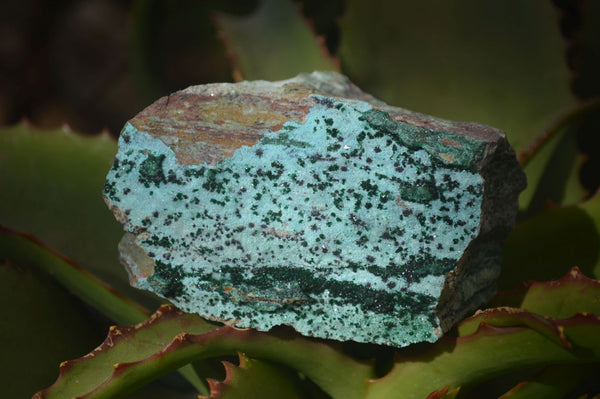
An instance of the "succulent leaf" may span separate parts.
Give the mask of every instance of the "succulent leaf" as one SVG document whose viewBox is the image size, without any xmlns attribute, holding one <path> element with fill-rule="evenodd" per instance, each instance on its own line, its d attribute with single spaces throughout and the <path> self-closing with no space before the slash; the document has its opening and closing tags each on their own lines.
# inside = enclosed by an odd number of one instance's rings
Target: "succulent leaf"
<svg viewBox="0 0 600 399">
<path fill-rule="evenodd" d="M 337 63 L 329 54 L 324 42 L 317 37 L 299 12 L 289 0 L 264 0 L 252 14 L 242 17 L 229 16 L 221 13 L 216 16 L 215 21 L 228 48 L 234 63 L 234 79 L 239 80 L 250 80 L 261 79 L 276 80 L 289 78 L 301 72 L 311 72 L 315 70 L 339 70 Z"/>
<path fill-rule="evenodd" d="M 0 291 L 2 298 L 2 318 L 0 330 L 0 340 L 3 344 L 0 350 L 0 384 L 2 388 L 1 398 L 26 398 L 31 396 L 34 391 L 50 384 L 57 377 L 56 365 L 66 358 L 79 356 L 102 339 L 104 326 L 101 320 L 89 317 L 89 310 L 75 297 L 64 290 L 47 276 L 37 271 L 15 261 L 4 263 L 0 259 Z"/>
<path fill-rule="evenodd" d="M 528 187 L 521 195 L 519 199 L 524 218 L 532 216 L 544 209 L 548 202 L 559 205 L 570 205 L 578 203 L 585 198 L 586 192 L 581 184 L 579 173 L 584 160 L 584 156 L 579 149 L 577 141 L 577 129 L 580 106 L 573 110 L 569 111 L 566 116 L 562 116 L 539 135 L 530 148 L 520 153 L 519 158 L 528 179 Z"/>
<path fill-rule="evenodd" d="M 214 10 L 233 8 L 238 12 L 253 7 L 255 1 L 243 2 L 190 2 L 177 4 L 168 2 L 137 0 L 131 10 L 131 14 L 129 58 L 130 72 L 136 83 L 136 88 L 144 101 L 136 107 L 138 109 L 160 97 L 193 83 L 227 81 L 231 79 L 231 67 L 223 45 L 219 40 L 211 20 Z"/>
<path fill-rule="evenodd" d="M 102 389 L 96 389 L 109 381 L 117 379 L 129 369 L 130 365 L 155 355 L 171 343 L 186 334 L 201 334 L 216 329 L 216 326 L 194 315 L 189 315 L 179 311 L 169 305 L 163 305 L 148 319 L 142 323 L 135 326 L 125 327 L 112 326 L 105 341 L 90 353 L 82 358 L 61 363 L 59 378 L 52 386 L 38 393 L 36 398 L 88 397 L 103 397 Z M 135 387 L 143 385 L 136 381 Z"/>
<path fill-rule="evenodd" d="M 301 398 L 306 396 L 301 395 L 302 391 L 300 378 L 289 370 L 262 360 L 250 358 L 244 354 L 239 353 L 239 367 L 229 362 L 223 362 L 226 372 L 226 377 L 224 381 L 209 380 L 210 389 L 211 393 L 210 397 L 200 397 L 204 399 L 243 399 L 257 397 L 266 399 L 273 398 Z"/>
<path fill-rule="evenodd" d="M 598 192 L 594 197 L 578 205 L 548 208 L 530 219 L 519 223 L 507 238 L 503 253 L 502 272 L 498 282 L 499 289 L 511 289 L 516 287 L 523 281 L 540 281 L 558 279 L 574 266 L 578 266 L 583 273 L 596 279 L 600 278 L 600 196 Z"/>
<path fill-rule="evenodd" d="M 564 334 L 574 349 L 570 350 L 536 330 L 529 327 L 512 326 L 506 327 L 497 327 L 482 323 L 474 334 L 456 338 L 448 337 L 443 338 L 426 352 L 411 356 L 399 356 L 392 371 L 384 377 L 378 380 L 371 381 L 367 398 L 383 398 L 393 396 L 407 398 L 425 398 L 430 392 L 432 387 L 467 387 L 510 371 L 520 370 L 552 364 L 580 364 L 599 360 L 600 344 L 596 338 L 600 331 L 600 321 L 597 316 L 588 314 L 575 316 L 569 319 L 557 321 L 557 326 Z"/>
<path fill-rule="evenodd" d="M 51 248 L 69 257 L 95 275 L 129 297 L 151 308 L 156 308 L 160 302 L 153 296 L 130 287 L 126 274 L 117 258 L 117 246 L 122 234 L 122 229 L 107 209 L 101 198 L 101 193 L 105 178 L 117 149 L 116 141 L 105 134 L 85 136 L 74 133 L 66 127 L 53 130 L 41 130 L 23 123 L 10 127 L 0 128 L 0 207 L 0 224 L 16 231 L 32 234 Z"/>
<path fill-rule="evenodd" d="M 264 333 L 215 326 L 198 317 L 164 306 L 150 319 L 134 327 L 112 327 L 105 342 L 86 357 L 61 364 L 59 379 L 53 386 L 39 393 L 37 397 L 121 397 L 157 376 L 190 362 L 240 351 L 240 366 L 226 363 L 227 378 L 222 382 L 211 381 L 214 397 L 248 397 L 251 391 L 265 397 L 291 397 L 298 392 L 297 376 L 278 367 L 271 361 L 294 367 L 335 397 L 454 397 L 481 381 L 515 370 L 545 367 L 540 374 L 516 386 L 503 397 L 544 397 L 567 393 L 597 371 L 600 355 L 600 298 L 600 282 L 586 278 L 578 269 L 572 269 L 561 281 L 533 284 L 498 296 L 493 305 L 505 307 L 485 310 L 464 321 L 457 329 L 459 337 L 446 337 L 423 353 L 400 352 L 393 369 L 385 378 L 364 382 L 374 376 L 373 367 L 345 356 L 333 346 L 284 332 Z M 548 6 L 525 6 L 528 24 L 511 24 L 513 32 L 499 30 L 500 34 L 515 34 L 522 46 L 500 49 L 488 45 L 495 36 L 493 23 L 478 26 L 477 11 L 461 7 L 461 18 L 472 23 L 456 24 L 466 31 L 450 31 L 462 52 L 448 45 L 445 61 L 455 65 L 439 75 L 438 52 L 430 63 L 427 44 L 416 47 L 392 40 L 423 25 L 421 18 L 410 18 L 410 10 L 403 5 L 404 24 L 384 29 L 367 29 L 373 22 L 385 27 L 386 16 L 351 0 L 344 24 L 342 56 L 349 72 L 367 78 L 377 95 L 433 113 L 475 119 L 503 127 L 521 152 L 529 145 L 549 112 L 572 102 L 562 90 L 556 90 L 564 72 L 548 54 L 555 54 L 556 39 L 545 32 L 553 21 L 547 17 Z M 129 288 L 114 251 L 121 231 L 100 202 L 99 188 L 116 149 L 115 143 L 105 136 L 83 138 L 66 131 L 42 132 L 24 125 L 0 130 L 0 186 L 0 222 L 10 228 L 0 227 L 0 258 L 55 274 L 56 279 L 84 300 L 122 324 L 144 320 L 144 310 L 121 298 L 66 259 L 31 237 L 10 230 L 28 231 L 87 267 L 134 298 L 144 298 Z M 576 264 L 586 273 L 600 279 L 600 194 L 583 204 L 576 204 L 585 196 L 577 177 L 582 158 L 575 141 L 574 126 L 568 122 L 540 145 L 532 145 L 535 156 L 526 168 L 531 183 L 520 204 L 528 216 L 538 213 L 549 199 L 564 207 L 547 209 L 519 226 L 507 242 L 501 287 L 509 289 L 525 279 L 554 279 Z M 236 78 L 278 78 L 313 69 L 337 69 L 336 65 L 289 2 L 265 0 L 255 14 L 241 19 L 220 15 L 215 19 L 237 64 Z M 425 90 L 418 78 L 423 71 L 426 78 L 437 75 L 442 82 L 428 79 L 436 90 Z M 502 16 L 502 10 L 519 11 L 498 1 L 485 6 Z M 580 98 L 591 97 L 585 85 L 575 79 L 573 89 Z M 456 98 L 456 92 L 467 100 L 445 108 L 444 95 Z M 488 55 L 481 60 L 464 55 L 489 51 L 502 55 L 500 60 Z M 572 68 L 590 83 L 594 68 Z M 424 102 L 427 107 L 396 98 L 401 95 Z M 543 63 L 548 73 L 540 74 L 529 66 Z M 443 4 L 437 4 L 432 12 L 449 13 Z M 545 37 L 548 46 L 541 48 L 536 37 Z M 502 92 L 509 101 L 508 106 L 494 92 Z M 390 58 L 368 56 L 372 50 Z M 535 30 L 535 34 L 524 33 L 522 26 Z M 505 19 L 499 18 L 498 26 L 507 26 Z M 584 45 L 581 36 L 571 42 Z M 451 81 L 460 91 L 443 84 Z M 438 69 L 427 72 L 425 64 Z M 516 86 L 518 96 L 509 95 Z M 158 303 L 144 297 L 146 304 Z M 439 94 L 432 102 L 431 91 Z M 532 86 L 531 94 L 522 90 Z"/>
<path fill-rule="evenodd" d="M 564 276 L 560 280 L 547 282 L 530 282 L 516 289 L 499 293 L 495 299 L 489 305 L 490 307 L 507 306 L 518 308 L 531 312 L 558 319 L 571 317 L 577 313 L 584 312 L 600 314 L 600 281 L 587 278 L 578 268 L 574 267 Z"/>
<path fill-rule="evenodd" d="M 436 0 L 425 13 L 419 4 L 387 3 L 384 11 L 370 3 L 355 0 L 347 2 L 345 15 L 341 20 L 342 40 L 339 53 L 346 74 L 360 82 L 364 89 L 387 102 L 401 105 L 406 108 L 460 120 L 473 120 L 500 128 L 506 132 L 511 144 L 519 154 L 537 142 L 541 130 L 552 122 L 554 112 L 573 106 L 574 101 L 565 83 L 569 73 L 562 57 L 563 45 L 556 23 L 555 12 L 550 2 L 538 2 L 515 8 L 499 0 L 482 3 L 463 1 L 451 3 Z M 582 156 L 576 145 L 573 129 L 560 129 L 553 140 L 543 147 L 535 146 L 535 157 L 525 169 L 529 184 L 520 197 L 520 209 L 535 212 L 547 199 L 562 204 L 571 204 L 583 198 L 584 192 L 579 182 L 578 174 Z M 438 47 L 439 33 L 443 32 L 444 49 Z M 402 15 L 402 23 L 397 23 L 397 15 Z M 538 73 L 542 64 L 544 73 Z M 520 43 L 516 47 L 507 43 Z M 435 26 L 429 26 L 435 20 Z"/>
<path fill-rule="evenodd" d="M 462 321 L 458 327 L 458 335 L 462 337 L 476 333 L 483 323 L 484 324 L 496 327 L 508 327 L 525 326 L 545 336 L 559 345 L 563 346 L 567 349 L 572 349 L 571 345 L 567 340 L 559 326 L 548 319 L 539 315 L 519 309 L 505 307 L 503 308 L 494 308 L 479 312 L 475 315 Z"/>
<path fill-rule="evenodd" d="M 120 231 L 98 197 L 104 177 L 116 150 L 116 142 L 106 134 L 90 137 L 81 136 L 71 132 L 67 127 L 49 131 L 35 129 L 25 123 L 0 130 L 0 168 L 7 172 L 0 174 L 0 188 L 4 194 L 0 198 L 0 223 L 7 223 L 11 228 L 0 225 L 0 258 L 7 259 L 16 264 L 43 271 L 72 293 L 117 323 L 135 323 L 145 319 L 149 312 L 98 279 L 71 259 L 52 249 L 31 234 L 18 233 L 13 229 L 18 228 L 37 233 L 61 252 L 69 254 L 82 261 L 94 271 L 104 278 L 113 282 L 131 296 L 142 299 L 147 303 L 157 303 L 156 299 L 146 294 L 141 295 L 129 286 L 124 271 L 117 261 L 114 246 L 111 251 L 108 246 L 117 244 Z M 191 368 L 187 366 L 179 371 L 198 389 L 203 385 Z M 48 326 L 48 331 L 65 326 L 57 321 L 58 326 Z M 62 354 L 61 358 L 74 355 L 69 351 Z M 7 355 L 7 359 L 14 362 L 14 357 Z M 67 323 L 75 327 L 77 323 Z"/>
<path fill-rule="evenodd" d="M 26 234 L 18 233 L 0 225 L 0 254 L 7 259 L 18 264 L 33 267 L 43 271 L 51 276 L 68 290 L 87 303 L 100 311 L 111 319 L 119 323 L 136 323 L 145 319 L 150 314 L 147 310 L 127 298 L 92 275 L 73 261 L 50 249 L 34 237 Z"/>
<path fill-rule="evenodd" d="M 586 364 L 581 365 L 551 365 L 545 368 L 532 378 L 518 384 L 499 398 L 502 399 L 559 399 L 567 397 L 572 397 L 573 392 L 588 380 L 597 376 L 598 368 L 592 365 Z"/>
<path fill-rule="evenodd" d="M 460 386 L 454 389 L 449 391 L 449 386 L 447 386 L 443 388 L 443 389 L 433 392 L 427 396 L 427 399 L 442 399 L 446 398 L 451 399 L 455 398 L 458 394 L 460 390 Z"/>
<path fill-rule="evenodd" d="M 39 393 L 37 398 L 67 397 L 110 398 L 122 397 L 138 388 L 154 378 L 199 359 L 243 352 L 253 357 L 288 365 L 304 375 L 326 392 L 335 397 L 359 398 L 364 396 L 368 379 L 374 376 L 373 366 L 353 359 L 334 348 L 322 342 L 305 338 L 293 333 L 260 333 L 253 330 L 239 330 L 226 326 L 218 328 L 196 315 L 186 314 L 169 305 L 164 305 L 149 320 L 132 327 L 113 327 L 104 343 L 83 358 L 63 363 L 59 378 L 54 385 Z"/>
<path fill-rule="evenodd" d="M 460 1 L 456 2 L 434 1 L 425 9 L 418 3 L 397 2 L 388 4 L 349 0 L 341 23 L 341 41 L 339 53 L 346 74 L 358 81 L 363 88 L 385 101 L 435 115 L 461 120 L 473 120 L 503 129 L 517 153 L 528 147 L 543 126 L 551 120 L 553 113 L 574 103 L 565 82 L 569 74 L 563 59 L 563 42 L 557 27 L 555 10 L 550 2 L 531 2 L 514 7 L 500 0 L 482 2 Z M 441 39 L 445 46 L 438 46 Z"/>
</svg>

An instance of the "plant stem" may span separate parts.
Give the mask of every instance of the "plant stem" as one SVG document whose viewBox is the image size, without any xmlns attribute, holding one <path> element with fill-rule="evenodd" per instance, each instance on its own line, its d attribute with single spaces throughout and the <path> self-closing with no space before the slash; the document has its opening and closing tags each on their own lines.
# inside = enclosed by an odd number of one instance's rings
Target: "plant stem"
<svg viewBox="0 0 600 399">
<path fill-rule="evenodd" d="M 593 99 L 577 104 L 564 112 L 550 124 L 550 126 L 541 133 L 528 148 L 522 151 L 519 155 L 519 161 L 523 169 L 530 162 L 543 146 L 549 142 L 554 136 L 569 124 L 581 119 L 588 114 L 594 111 L 600 110 L 600 98 L 593 98 Z"/>
</svg>

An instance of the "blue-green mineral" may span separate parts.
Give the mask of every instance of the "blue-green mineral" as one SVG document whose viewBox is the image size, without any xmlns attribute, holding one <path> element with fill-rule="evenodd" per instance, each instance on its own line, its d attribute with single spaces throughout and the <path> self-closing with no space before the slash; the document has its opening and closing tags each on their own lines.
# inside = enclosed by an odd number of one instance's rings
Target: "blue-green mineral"
<svg viewBox="0 0 600 399">
<path fill-rule="evenodd" d="M 288 325 L 307 336 L 399 346 L 425 341 L 434 342 L 456 322 L 494 296 L 503 240 L 514 224 L 518 196 L 526 180 L 502 131 L 471 123 L 451 122 L 389 106 L 361 91 L 344 76 L 334 73 L 317 72 L 280 82 L 261 81 L 195 86 L 161 99 L 128 122 L 121 133 L 118 152 L 104 188 L 105 200 L 126 231 L 119 249 L 133 285 L 169 299 L 181 309 L 232 325 L 266 331 L 277 325 Z"/>
</svg>

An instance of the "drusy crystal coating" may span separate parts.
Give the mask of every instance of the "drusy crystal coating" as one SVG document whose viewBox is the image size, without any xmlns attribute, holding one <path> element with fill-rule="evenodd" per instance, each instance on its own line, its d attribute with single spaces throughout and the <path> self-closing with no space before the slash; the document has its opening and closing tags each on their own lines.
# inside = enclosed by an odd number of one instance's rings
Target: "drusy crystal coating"
<svg viewBox="0 0 600 399">
<path fill-rule="evenodd" d="M 474 310 L 494 294 L 502 241 L 514 223 L 517 195 L 524 186 L 524 176 L 502 132 L 482 125 L 449 122 L 389 106 L 364 93 L 339 74 L 317 72 L 281 82 L 249 82 L 195 86 L 157 101 L 126 124 L 119 139 L 119 150 L 104 187 L 105 199 L 127 232 L 120 244 L 121 257 L 133 285 L 156 292 L 184 310 L 239 327 L 250 327 L 265 331 L 277 325 L 289 325 L 308 336 L 401 346 L 424 341 L 432 342 L 467 313 Z"/>
</svg>

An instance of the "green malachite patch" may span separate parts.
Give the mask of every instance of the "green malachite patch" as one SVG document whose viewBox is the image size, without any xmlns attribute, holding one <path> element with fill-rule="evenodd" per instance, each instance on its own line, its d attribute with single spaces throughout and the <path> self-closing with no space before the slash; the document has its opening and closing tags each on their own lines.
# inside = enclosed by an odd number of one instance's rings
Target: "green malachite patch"
<svg viewBox="0 0 600 399">
<path fill-rule="evenodd" d="M 183 151 L 177 138 L 167 140 L 134 119 L 123 130 L 115 163 L 108 176 L 105 188 L 106 202 L 119 213 L 125 229 L 149 258 L 154 271 L 133 278 L 135 284 L 170 299 L 181 309 L 240 326 L 267 330 L 279 324 L 289 324 L 302 334 L 318 337 L 402 346 L 421 341 L 435 341 L 456 314 L 472 309 L 471 297 L 494 282 L 483 272 L 482 287 L 462 291 L 458 299 L 466 302 L 462 310 L 440 310 L 445 284 L 462 261 L 468 247 L 481 236 L 486 185 L 480 169 L 490 149 L 489 142 L 450 132 L 393 120 L 393 115 L 369 103 L 315 92 L 304 97 L 303 118 L 291 118 L 275 128 L 263 129 L 253 145 L 239 145 L 217 159 L 203 152 L 193 162 L 181 160 Z M 205 144 L 185 151 L 206 151 Z M 151 124 L 162 118 L 152 115 Z M 140 268 L 129 264 L 130 272 Z"/>
</svg>

